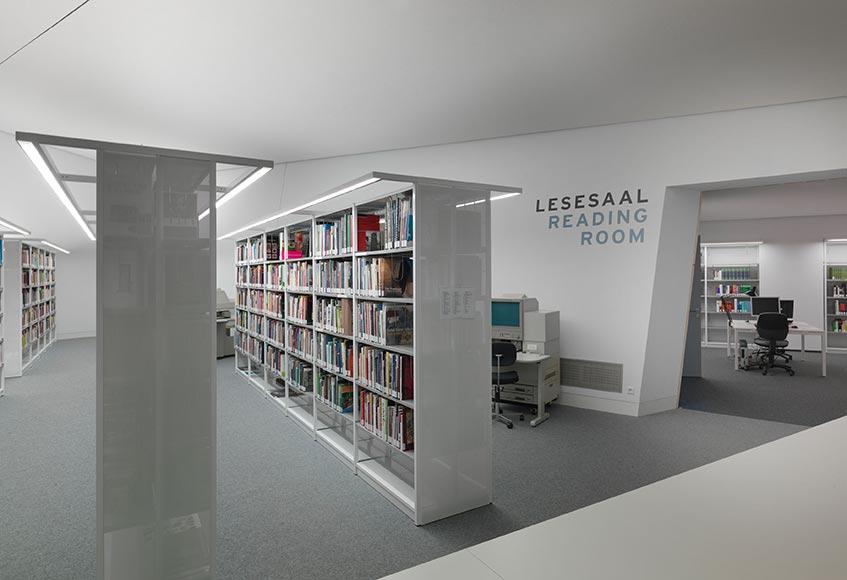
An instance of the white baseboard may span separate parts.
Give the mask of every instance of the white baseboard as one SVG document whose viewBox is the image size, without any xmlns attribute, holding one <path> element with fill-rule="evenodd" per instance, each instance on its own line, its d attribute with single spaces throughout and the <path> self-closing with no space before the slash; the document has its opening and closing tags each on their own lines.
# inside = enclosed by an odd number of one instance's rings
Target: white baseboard
<svg viewBox="0 0 847 580">
<path fill-rule="evenodd" d="M 615 399 L 570 392 L 567 387 L 562 386 L 556 403 L 562 405 L 617 414 L 632 416 L 638 416 L 638 403 L 634 401 Z"/>
<path fill-rule="evenodd" d="M 638 417 L 654 414 L 675 409 L 678 407 L 678 397 L 674 396 L 655 400 L 641 402 L 638 406 Z"/>
<path fill-rule="evenodd" d="M 64 333 L 57 333 L 56 338 L 58 340 L 74 339 L 83 338 L 92 338 L 96 337 L 96 332 L 92 330 L 90 331 L 83 331 Z"/>
</svg>

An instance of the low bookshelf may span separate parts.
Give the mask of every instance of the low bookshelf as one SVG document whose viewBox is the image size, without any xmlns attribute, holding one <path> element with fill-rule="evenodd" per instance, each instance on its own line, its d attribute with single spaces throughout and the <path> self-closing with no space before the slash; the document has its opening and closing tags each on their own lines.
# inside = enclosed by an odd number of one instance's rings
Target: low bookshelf
<svg viewBox="0 0 847 580">
<path fill-rule="evenodd" d="M 308 213 L 289 214 L 236 241 L 237 292 L 236 369 L 321 445 L 420 525 L 491 503 L 492 490 L 490 392 L 490 199 L 492 192 L 520 193 L 520 189 L 373 172 L 319 197 L 325 201 L 308 208 Z"/>
<path fill-rule="evenodd" d="M 4 256 L 3 329 L 4 366 L 7 378 L 19 376 L 55 341 L 56 285 L 55 267 L 56 259 L 55 253 L 23 241 L 5 240 Z"/>
</svg>

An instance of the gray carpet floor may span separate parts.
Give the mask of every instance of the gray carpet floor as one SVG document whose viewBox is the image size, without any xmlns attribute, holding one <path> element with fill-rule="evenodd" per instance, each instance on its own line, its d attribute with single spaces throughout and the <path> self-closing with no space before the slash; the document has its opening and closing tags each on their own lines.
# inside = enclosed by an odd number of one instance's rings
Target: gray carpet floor
<svg viewBox="0 0 847 580">
<path fill-rule="evenodd" d="M 419 528 L 333 457 L 234 372 L 231 358 L 218 364 L 218 578 L 230 580 L 291 578 L 300 580 L 376 578 L 679 473 L 800 430 L 798 426 L 681 409 L 639 419 L 555 406 L 551 420 L 534 429 L 521 422 L 511 431 L 495 423 L 495 504 Z M 7 382 L 7 395 L 0 400 L 0 579 L 93 579 L 95 567 L 95 433 L 94 340 L 75 340 L 58 342 L 35 363 L 25 377 Z"/>
<path fill-rule="evenodd" d="M 731 359 L 727 358 L 723 348 L 702 348 L 702 378 L 683 380 L 680 398 L 680 406 L 687 409 L 808 426 L 814 426 L 847 415 L 847 354 L 829 354 L 827 358 L 827 377 L 821 377 L 821 361 L 819 353 L 808 353 L 805 361 L 799 361 L 799 353 L 793 353 L 794 359 L 791 364 L 796 373 L 793 377 L 778 368 L 764 377 L 760 371 L 735 371 Z"/>
</svg>

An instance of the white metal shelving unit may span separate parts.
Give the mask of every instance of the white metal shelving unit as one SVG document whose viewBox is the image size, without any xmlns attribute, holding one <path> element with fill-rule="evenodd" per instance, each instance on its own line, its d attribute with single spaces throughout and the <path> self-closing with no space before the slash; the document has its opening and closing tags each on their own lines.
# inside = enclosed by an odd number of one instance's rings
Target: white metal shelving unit
<svg viewBox="0 0 847 580">
<path fill-rule="evenodd" d="M 5 393 L 5 376 L 6 372 L 5 363 L 5 355 L 4 351 L 5 347 L 4 320 L 4 304 L 5 300 L 4 293 L 4 239 L 2 234 L 0 234 L 0 397 Z"/>
<path fill-rule="evenodd" d="M 824 266 L 823 270 L 825 294 L 824 299 L 825 310 L 824 315 L 824 322 L 826 330 L 826 344 L 827 352 L 847 352 L 847 239 L 824 240 Z"/>
<path fill-rule="evenodd" d="M 733 308 L 732 317 L 744 319 L 752 317 L 751 299 L 746 293 L 756 286 L 757 295 L 762 295 L 759 256 L 760 242 L 746 243 L 701 243 L 701 345 L 711 347 L 728 347 L 727 318 L 720 305 L 720 296 L 726 296 L 732 302 Z"/>
<path fill-rule="evenodd" d="M 377 173 L 372 173 L 352 183 L 368 183 L 352 189 L 348 184 L 323 197 L 309 218 L 292 214 L 286 224 L 276 223 L 236 243 L 237 285 L 236 368 L 324 447 L 420 525 L 492 502 L 490 391 L 490 204 L 486 203 L 494 191 L 519 193 L 520 189 Z M 358 247 L 358 217 L 384 214 L 387 199 L 408 195 L 413 212 L 414 236 L 404 244 L 376 250 Z M 413 367 L 414 399 L 395 398 L 358 375 L 359 357 L 364 347 L 407 356 Z M 357 314 L 362 303 L 412 307 L 412 344 L 386 345 L 363 338 Z M 412 269 L 412 291 L 400 296 L 376 296 L 360 287 L 359 267 L 372 258 L 409 258 L 401 263 Z M 360 399 L 367 394 L 385 399 L 384 404 L 412 417 L 412 434 L 406 433 L 406 446 L 378 434 L 364 425 Z M 329 299 L 347 300 L 353 328 L 327 327 L 317 317 L 319 302 Z M 324 223 L 347 219 L 350 245 L 332 247 L 316 256 L 316 239 Z M 323 377 L 352 387 L 352 409 L 340 406 L 347 399 L 322 397 L 318 388 Z M 331 263 L 348 268 L 339 285 L 319 285 L 319 269 Z M 344 354 L 341 365 L 321 357 L 318 346 L 324 338 Z M 292 300 L 305 298 L 312 307 L 305 320 L 291 315 Z M 268 312 L 269 297 L 276 292 L 283 296 L 284 311 Z M 293 334 L 305 333 L 311 353 L 293 347 Z M 297 365 L 311 381 L 297 382 L 292 371 Z M 283 340 L 269 329 L 284 320 Z M 285 284 L 271 283 L 276 268 Z M 400 260 L 390 264 L 401 268 Z"/>
<path fill-rule="evenodd" d="M 20 376 L 55 340 L 55 253 L 21 241 L 6 240 L 4 255 L 3 329 L 4 365 L 7 378 Z"/>
</svg>

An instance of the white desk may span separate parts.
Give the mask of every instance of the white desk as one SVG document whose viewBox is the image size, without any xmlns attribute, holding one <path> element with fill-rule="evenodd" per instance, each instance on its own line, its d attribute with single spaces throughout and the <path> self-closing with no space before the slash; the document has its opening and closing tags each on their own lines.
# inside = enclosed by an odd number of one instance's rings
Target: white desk
<svg viewBox="0 0 847 580">
<path fill-rule="evenodd" d="M 822 329 L 814 327 L 806 323 L 795 321 L 789 326 L 789 335 L 793 334 L 801 336 L 801 360 L 805 360 L 805 337 L 808 335 L 819 335 L 821 339 L 822 376 L 826 377 L 826 364 L 827 360 L 826 349 L 826 332 Z M 734 320 L 732 324 L 733 338 L 732 342 L 733 346 L 733 351 L 734 365 L 735 371 L 739 369 L 739 333 L 757 334 L 755 323 L 751 321 Z"/>
</svg>

